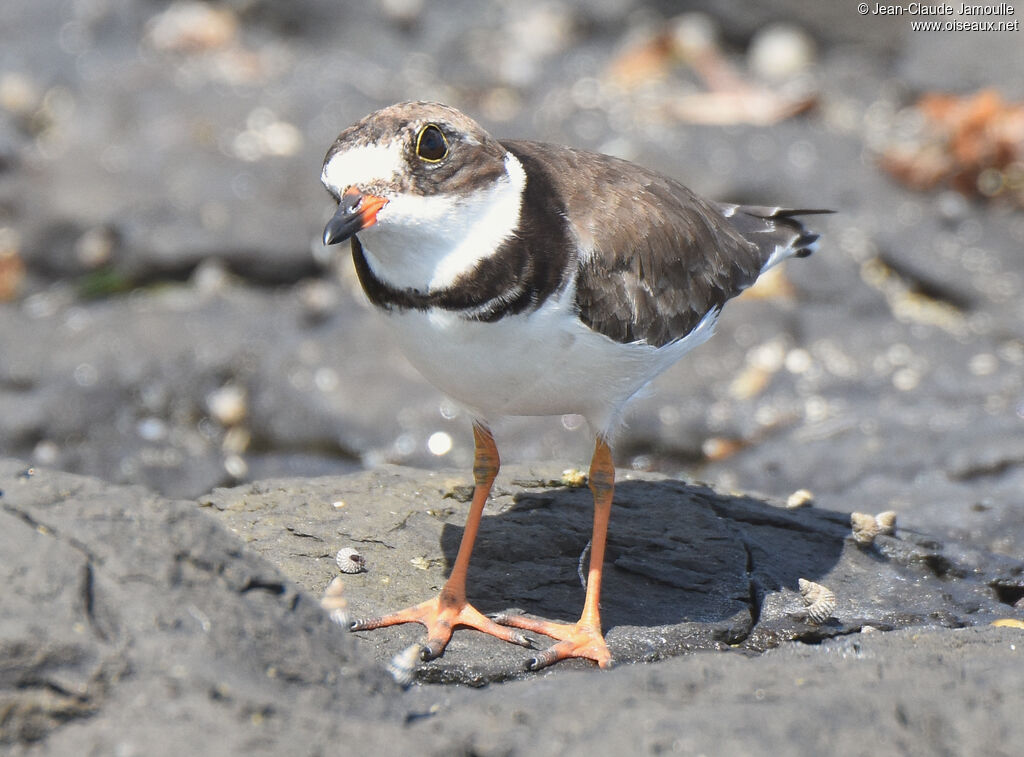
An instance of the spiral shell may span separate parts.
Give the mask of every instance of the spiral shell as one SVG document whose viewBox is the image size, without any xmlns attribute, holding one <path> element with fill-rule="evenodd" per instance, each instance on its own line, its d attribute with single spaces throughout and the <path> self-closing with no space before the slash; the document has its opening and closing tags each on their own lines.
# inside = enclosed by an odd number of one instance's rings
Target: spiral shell
<svg viewBox="0 0 1024 757">
<path fill-rule="evenodd" d="M 347 608 L 347 600 L 343 597 L 344 585 L 341 576 L 336 576 L 328 585 L 320 602 L 321 607 L 327 612 L 332 620 L 343 627 L 348 628 L 350 624 L 350 619 Z"/>
<path fill-rule="evenodd" d="M 797 581 L 799 589 L 806 605 L 806 618 L 808 622 L 820 626 L 832 617 L 837 605 L 835 593 L 823 585 L 801 578 Z"/>
<path fill-rule="evenodd" d="M 387 670 L 398 684 L 404 687 L 408 687 L 414 682 L 416 669 L 421 661 L 425 646 L 420 643 L 415 643 L 393 656 L 386 666 Z"/>
<path fill-rule="evenodd" d="M 350 547 L 339 549 L 335 557 L 336 562 L 339 568 L 343 573 L 352 574 L 359 573 L 365 571 L 365 560 L 359 552 L 355 549 Z"/>
</svg>

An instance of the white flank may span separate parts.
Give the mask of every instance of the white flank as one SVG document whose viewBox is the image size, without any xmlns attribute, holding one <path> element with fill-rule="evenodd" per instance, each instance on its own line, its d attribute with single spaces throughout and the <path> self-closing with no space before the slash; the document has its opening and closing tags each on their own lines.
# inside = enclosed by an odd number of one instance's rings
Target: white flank
<svg viewBox="0 0 1024 757">
<path fill-rule="evenodd" d="M 322 181 L 327 188 L 340 196 L 347 187 L 364 185 L 374 182 L 389 182 L 404 168 L 401 143 L 379 145 L 375 144 L 362 146 L 335 153 L 323 168 Z"/>
<path fill-rule="evenodd" d="M 403 353 L 430 382 L 482 419 L 494 420 L 502 416 L 579 414 L 585 416 L 594 431 L 610 436 L 617 429 L 625 406 L 646 384 L 712 335 L 718 312 L 711 310 L 689 335 L 659 349 L 643 343 L 622 344 L 590 330 L 579 321 L 571 307 L 574 294 L 571 287 L 532 313 L 508 316 L 491 323 L 468 321 L 452 312 L 392 311 L 385 316 Z"/>
<path fill-rule="evenodd" d="M 463 196 L 443 194 L 429 196 L 408 194 L 393 195 L 377 215 L 377 224 L 359 233 L 367 259 L 376 274 L 393 286 L 424 290 L 445 288 L 497 250 L 501 243 L 512 235 L 517 227 L 526 177 L 520 162 L 510 153 L 505 156 L 506 173 L 491 186 Z"/>
</svg>

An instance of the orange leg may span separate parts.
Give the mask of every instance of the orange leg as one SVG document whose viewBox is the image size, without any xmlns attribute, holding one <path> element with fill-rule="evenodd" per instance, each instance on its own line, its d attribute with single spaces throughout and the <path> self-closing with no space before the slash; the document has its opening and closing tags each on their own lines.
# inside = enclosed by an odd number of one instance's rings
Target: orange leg
<svg viewBox="0 0 1024 757">
<path fill-rule="evenodd" d="M 598 435 L 589 475 L 589 486 L 593 494 L 595 507 L 588 579 L 584 607 L 579 621 L 574 624 L 566 624 L 518 616 L 499 616 L 495 619 L 502 624 L 547 635 L 560 641 L 532 658 L 528 667 L 534 671 L 570 657 L 580 657 L 594 660 L 604 669 L 612 666 L 612 658 L 601 631 L 599 604 L 606 538 L 614 487 L 614 468 L 611 451 L 606 441 Z"/>
<path fill-rule="evenodd" d="M 468 567 L 484 506 L 499 468 L 498 452 L 491 432 L 481 425 L 474 425 L 475 456 L 474 469 L 475 489 L 464 532 L 452 572 L 438 596 L 415 606 L 381 617 L 353 622 L 351 628 L 354 632 L 413 622 L 422 623 L 427 629 L 427 638 L 422 656 L 426 661 L 440 656 L 449 642 L 454 628 L 458 626 L 471 627 L 510 642 L 527 647 L 534 646 L 524 635 L 501 625 L 482 614 L 466 601 L 466 580 Z"/>
</svg>

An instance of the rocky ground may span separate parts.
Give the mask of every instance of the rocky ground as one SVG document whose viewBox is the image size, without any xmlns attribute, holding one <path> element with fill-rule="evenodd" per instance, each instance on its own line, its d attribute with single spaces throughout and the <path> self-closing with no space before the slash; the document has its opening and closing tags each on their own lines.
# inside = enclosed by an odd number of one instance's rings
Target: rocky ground
<svg viewBox="0 0 1024 757">
<path fill-rule="evenodd" d="M 672 4 L 621 0 L 581 3 L 262 2 L 164 5 L 118 0 L 106 3 L 6 2 L 0 10 L 0 445 L 0 547 L 6 588 L 0 606 L 0 744 L 22 754 L 319 753 L 345 748 L 503 753 L 792 753 L 1011 754 L 1021 741 L 1019 676 L 1024 583 L 1024 275 L 1023 154 L 917 189 L 924 158 L 968 161 L 1004 126 L 1012 148 L 1024 58 L 1021 32 L 911 33 L 908 20 L 801 2 L 693 4 L 710 15 L 680 21 Z M 345 611 L 362 615 L 425 597 L 442 581 L 461 534 L 472 444 L 467 417 L 414 374 L 384 339 L 356 288 L 348 260 L 330 261 L 317 240 L 332 205 L 318 183 L 321 157 L 338 130 L 378 106 L 406 98 L 440 98 L 477 116 L 494 132 L 604 150 L 659 168 L 712 198 L 837 209 L 819 222 L 823 246 L 726 309 L 717 337 L 662 377 L 636 405 L 616 447 L 623 480 L 613 517 L 603 615 L 618 668 L 600 675 L 579 663 L 525 676 L 520 651 L 463 631 L 442 660 L 416 668 L 414 687 L 400 689 L 382 669 L 418 637 L 414 627 L 348 636 L 318 606 L 342 547 L 360 549 L 368 570 L 344 577 Z M 572 618 L 583 599 L 576 570 L 589 528 L 588 491 L 559 484 L 564 468 L 586 468 L 592 440 L 578 418 L 511 420 L 494 429 L 506 464 L 486 516 L 469 588 L 482 608 Z M 918 96 L 934 90 L 969 96 L 992 86 L 1007 107 L 976 108 L 957 140 L 932 142 Z M 851 538 L 850 512 L 897 511 L 897 530 L 863 546 Z M 836 609 L 815 623 L 797 588 L 801 577 L 833 590 Z M 710 59 L 686 52 L 711 26 L 719 34 Z M 784 501 L 798 488 L 813 492 L 813 507 L 788 511 Z"/>
</svg>

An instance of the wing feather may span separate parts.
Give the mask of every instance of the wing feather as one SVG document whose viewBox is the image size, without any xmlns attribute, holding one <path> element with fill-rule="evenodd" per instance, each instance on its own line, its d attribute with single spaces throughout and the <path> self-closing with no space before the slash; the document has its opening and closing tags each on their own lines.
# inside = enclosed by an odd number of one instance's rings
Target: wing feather
<svg viewBox="0 0 1024 757">
<path fill-rule="evenodd" d="M 778 208 L 716 204 L 706 201 L 681 184 L 655 172 L 617 158 L 561 146 L 532 142 L 505 142 L 510 149 L 533 156 L 555 180 L 562 197 L 551 199 L 563 203 L 571 232 L 578 242 L 575 302 L 580 318 L 591 328 L 621 343 L 643 341 L 658 347 L 688 335 L 708 312 L 721 308 L 725 302 L 753 284 L 762 271 L 789 255 L 810 253 L 817 235 L 804 229 L 793 215 L 826 211 L 794 211 Z"/>
</svg>

